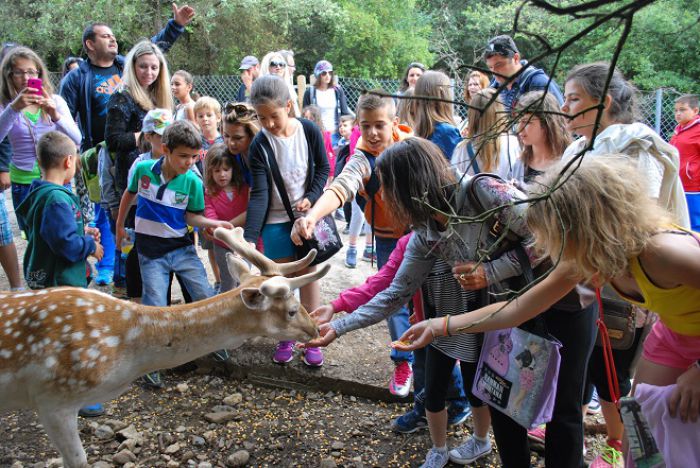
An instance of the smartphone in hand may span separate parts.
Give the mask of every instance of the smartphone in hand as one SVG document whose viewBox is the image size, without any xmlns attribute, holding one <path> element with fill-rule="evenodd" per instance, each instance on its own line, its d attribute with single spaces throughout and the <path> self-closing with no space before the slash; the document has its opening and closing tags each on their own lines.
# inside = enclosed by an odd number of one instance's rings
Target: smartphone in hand
<svg viewBox="0 0 700 468">
<path fill-rule="evenodd" d="M 34 94 L 41 96 L 43 95 L 42 90 L 43 82 L 41 78 L 29 78 L 27 83 L 28 87 L 33 88 L 37 90 Z"/>
</svg>

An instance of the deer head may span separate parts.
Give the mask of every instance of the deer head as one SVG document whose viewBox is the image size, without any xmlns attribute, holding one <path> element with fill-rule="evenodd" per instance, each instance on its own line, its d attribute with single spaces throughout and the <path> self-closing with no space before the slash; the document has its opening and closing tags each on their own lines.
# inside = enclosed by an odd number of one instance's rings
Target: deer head
<svg viewBox="0 0 700 468">
<path fill-rule="evenodd" d="M 308 341 L 318 336 L 317 326 L 294 295 L 294 291 L 325 276 L 330 269 L 330 265 L 325 265 L 317 271 L 290 278 L 283 276 L 295 273 L 308 267 L 317 254 L 315 250 L 310 251 L 305 258 L 291 263 L 278 264 L 266 257 L 243 239 L 243 228 L 236 228 L 232 230 L 217 228 L 214 233 L 215 237 L 229 245 L 237 254 L 246 259 L 260 270 L 261 276 L 254 275 L 246 263 L 240 258 L 232 254 L 227 254 L 227 263 L 232 275 L 239 277 L 241 282 L 239 294 L 244 305 L 254 313 L 265 314 L 258 318 L 263 321 L 263 326 L 258 328 L 265 330 L 265 335 L 285 340 Z"/>
</svg>

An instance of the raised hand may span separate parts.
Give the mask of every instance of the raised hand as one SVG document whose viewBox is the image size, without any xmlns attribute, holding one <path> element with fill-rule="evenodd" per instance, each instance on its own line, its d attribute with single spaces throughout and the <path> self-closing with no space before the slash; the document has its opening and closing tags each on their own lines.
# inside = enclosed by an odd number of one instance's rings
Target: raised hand
<svg viewBox="0 0 700 468">
<path fill-rule="evenodd" d="M 17 112 L 21 111 L 25 108 L 32 105 L 39 105 L 41 101 L 42 96 L 35 94 L 41 90 L 35 88 L 27 87 L 20 91 L 15 98 L 10 104 L 10 107 Z"/>
<path fill-rule="evenodd" d="M 57 109 L 56 103 L 52 96 L 48 94 L 44 88 L 41 89 L 42 95 L 40 98 L 38 103 L 42 110 L 50 117 L 53 122 L 60 120 L 61 116 Z"/>
<path fill-rule="evenodd" d="M 195 10 L 187 4 L 179 8 L 176 3 L 172 3 L 173 19 L 178 25 L 182 27 L 187 26 L 191 22 L 195 15 Z"/>
</svg>

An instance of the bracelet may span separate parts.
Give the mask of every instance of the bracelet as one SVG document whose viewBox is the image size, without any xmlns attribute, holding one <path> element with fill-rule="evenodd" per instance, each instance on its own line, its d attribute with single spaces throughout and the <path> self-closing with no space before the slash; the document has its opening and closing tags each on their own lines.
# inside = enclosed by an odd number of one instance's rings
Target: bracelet
<svg viewBox="0 0 700 468">
<path fill-rule="evenodd" d="M 444 335 L 449 337 L 452 336 L 449 331 L 449 325 L 450 315 L 446 315 L 444 321 Z"/>
</svg>

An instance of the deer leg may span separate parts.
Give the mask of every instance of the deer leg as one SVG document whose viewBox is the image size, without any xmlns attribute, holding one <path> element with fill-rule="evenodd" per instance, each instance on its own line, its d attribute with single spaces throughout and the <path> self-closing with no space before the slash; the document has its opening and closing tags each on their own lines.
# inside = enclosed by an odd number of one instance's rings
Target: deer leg
<svg viewBox="0 0 700 468">
<path fill-rule="evenodd" d="M 48 436 L 62 456 L 65 468 L 86 468 L 88 465 L 87 458 L 80 439 L 78 429 L 77 414 L 78 408 L 39 408 L 38 413 L 39 419 L 43 426 Z"/>
</svg>

